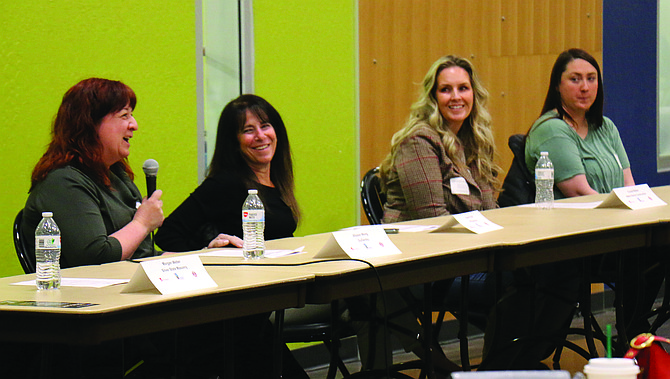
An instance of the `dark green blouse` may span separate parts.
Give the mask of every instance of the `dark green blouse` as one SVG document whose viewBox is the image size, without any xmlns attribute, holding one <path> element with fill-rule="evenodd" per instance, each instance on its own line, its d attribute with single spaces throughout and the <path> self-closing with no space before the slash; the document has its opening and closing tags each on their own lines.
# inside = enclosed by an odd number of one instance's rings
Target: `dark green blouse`
<svg viewBox="0 0 670 379">
<path fill-rule="evenodd" d="M 34 255 L 34 231 L 41 218 L 42 211 L 51 211 L 61 232 L 61 268 L 106 263 L 122 260 L 122 249 L 120 242 L 110 235 L 122 228 L 131 221 L 142 198 L 138 189 L 123 170 L 119 167 L 113 166 L 109 174 L 112 186 L 111 190 L 93 180 L 78 168 L 71 166 L 67 166 L 50 172 L 44 180 L 36 185 L 31 192 L 25 205 L 21 227 L 21 233 L 25 240 L 29 253 Z M 137 258 L 156 255 L 149 235 L 134 253 L 133 258 Z"/>
</svg>

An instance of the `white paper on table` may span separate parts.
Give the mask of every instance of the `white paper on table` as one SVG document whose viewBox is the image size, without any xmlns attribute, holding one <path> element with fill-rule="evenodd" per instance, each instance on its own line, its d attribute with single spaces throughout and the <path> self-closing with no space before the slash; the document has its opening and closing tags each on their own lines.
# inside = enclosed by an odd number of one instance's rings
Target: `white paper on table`
<svg viewBox="0 0 670 379">
<path fill-rule="evenodd" d="M 197 255 L 204 256 L 227 257 L 236 257 L 243 258 L 243 248 L 222 248 L 220 249 L 208 250 L 207 252 L 199 253 Z"/>
<path fill-rule="evenodd" d="M 436 229 L 440 226 L 438 225 L 388 225 L 389 228 L 396 228 L 401 232 L 418 232 L 431 231 Z"/>
<path fill-rule="evenodd" d="M 382 224 L 380 225 L 367 225 L 355 226 L 347 228 L 341 229 L 341 231 L 355 230 L 360 231 L 365 230 L 371 227 L 376 227 L 381 226 L 385 229 L 397 229 L 398 232 L 418 232 L 429 231 L 437 229 L 440 225 L 421 225 L 399 224 Z"/>
<path fill-rule="evenodd" d="M 635 210 L 640 209 L 668 205 L 656 195 L 647 184 L 616 188 L 612 190 L 608 196 L 597 208 L 626 208 Z"/>
<path fill-rule="evenodd" d="M 354 229 L 332 232 L 330 237 L 326 243 L 314 258 L 344 258 L 365 259 L 390 255 L 401 254 L 401 252 L 392 242 L 389 238 L 381 225 L 372 225 L 363 229 Z"/>
<path fill-rule="evenodd" d="M 553 203 L 553 208 L 560 209 L 593 209 L 602 203 L 602 201 L 590 202 L 566 202 L 562 201 Z M 538 206 L 534 203 L 529 203 L 531 204 L 527 204 L 519 205 L 522 207 L 529 207 L 534 208 Z"/>
<path fill-rule="evenodd" d="M 436 233 L 443 232 L 458 224 L 475 233 L 479 234 L 501 229 L 504 228 L 503 227 L 494 223 L 489 220 L 479 211 L 472 211 L 451 215 L 445 224 L 434 230 L 430 233 Z"/>
<path fill-rule="evenodd" d="M 264 257 L 272 259 L 273 258 L 277 258 L 286 256 L 291 255 L 299 254 L 303 253 L 304 247 L 304 246 L 298 247 L 300 248 L 289 250 L 266 250 L 264 254 Z"/>
<path fill-rule="evenodd" d="M 144 261 L 140 263 L 135 273 L 128 284 L 123 288 L 122 293 L 129 293 L 155 289 L 164 295 L 200 289 L 217 287 L 216 283 L 207 272 L 202 263 L 198 255 L 184 255 L 180 256 L 172 256 L 168 258 Z"/>
<path fill-rule="evenodd" d="M 78 287 L 101 288 L 121 284 L 128 283 L 131 279 L 109 279 L 87 278 L 61 278 L 61 287 Z M 21 285 L 36 286 L 36 280 L 30 280 L 28 281 L 19 282 L 15 283 L 11 283 L 11 285 Z"/>
<path fill-rule="evenodd" d="M 203 256 L 218 257 L 232 257 L 243 258 L 243 248 L 222 248 L 208 251 L 203 253 L 197 254 Z M 277 258 L 290 255 L 298 254 L 303 252 L 304 246 L 294 249 L 281 250 L 277 249 L 265 250 L 264 257 L 269 258 Z"/>
</svg>

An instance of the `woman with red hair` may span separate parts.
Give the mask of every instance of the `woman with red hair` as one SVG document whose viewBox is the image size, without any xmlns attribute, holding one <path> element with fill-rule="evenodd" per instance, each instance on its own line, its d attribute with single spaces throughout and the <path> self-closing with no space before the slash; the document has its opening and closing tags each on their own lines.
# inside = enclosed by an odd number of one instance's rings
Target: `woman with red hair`
<svg viewBox="0 0 670 379">
<path fill-rule="evenodd" d="M 151 232 L 161 225 L 164 220 L 160 190 L 155 191 L 150 198 L 144 200 L 133 182 L 133 173 L 127 162 L 130 148 L 130 140 L 139 127 L 132 113 L 136 104 L 136 96 L 132 89 L 119 81 L 95 78 L 89 78 L 78 83 L 66 92 L 53 124 L 52 139 L 46 151 L 33 170 L 29 197 L 24 208 L 21 231 L 25 241 L 35 241 L 32 237 L 44 211 L 53 212 L 55 220 L 61 230 L 62 244 L 61 267 L 97 264 L 156 255 L 150 236 Z M 29 254 L 34 254 L 34 242 L 27 242 Z"/>
</svg>

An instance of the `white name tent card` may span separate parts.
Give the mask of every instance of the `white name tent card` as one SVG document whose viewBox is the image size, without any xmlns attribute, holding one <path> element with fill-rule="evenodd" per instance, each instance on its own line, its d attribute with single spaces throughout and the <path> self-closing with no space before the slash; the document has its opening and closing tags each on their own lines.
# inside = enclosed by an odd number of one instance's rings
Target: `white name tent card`
<svg viewBox="0 0 670 379">
<path fill-rule="evenodd" d="M 397 254 L 401 254 L 401 252 L 388 237 L 384 229 L 381 225 L 371 225 L 371 226 L 353 229 L 344 230 L 333 232 L 326 243 L 315 256 L 315 258 L 344 258 L 365 259 Z"/>
<path fill-rule="evenodd" d="M 150 290 L 156 290 L 164 295 L 194 290 L 217 287 L 217 285 L 207 272 L 200 259 L 197 255 L 181 255 L 162 259 L 152 260 L 148 260 L 141 262 L 130 281 L 123 289 L 121 293 L 129 293 Z"/>
<path fill-rule="evenodd" d="M 634 210 L 659 206 L 668 205 L 656 195 L 647 184 L 638 185 L 618 188 L 613 189 L 607 197 L 597 208 L 626 208 Z"/>
<path fill-rule="evenodd" d="M 494 223 L 489 220 L 479 211 L 472 211 L 451 215 L 445 224 L 430 232 L 435 233 L 444 232 L 456 225 L 460 224 L 460 225 L 473 232 L 479 234 L 501 229 L 504 228 L 503 227 Z"/>
</svg>

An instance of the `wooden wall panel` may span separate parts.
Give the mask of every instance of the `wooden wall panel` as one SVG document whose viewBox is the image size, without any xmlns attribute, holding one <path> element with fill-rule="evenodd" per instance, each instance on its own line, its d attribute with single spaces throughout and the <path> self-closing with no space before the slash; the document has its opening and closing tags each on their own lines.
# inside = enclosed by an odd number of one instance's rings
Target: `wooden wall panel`
<svg viewBox="0 0 670 379">
<path fill-rule="evenodd" d="M 502 31 L 501 37 L 501 43 L 502 47 L 501 51 L 501 55 L 506 56 L 512 56 L 517 55 L 519 42 L 519 28 L 518 26 L 520 22 L 518 13 L 517 0 L 511 0 L 509 1 L 503 1 L 501 11 L 501 18 L 496 22 L 500 23 Z M 524 24 L 528 24 L 525 21 Z"/>
<path fill-rule="evenodd" d="M 361 174 L 380 163 L 389 152 L 391 136 L 403 126 L 408 116 L 410 105 L 416 100 L 420 82 L 431 64 L 440 56 L 454 54 L 469 58 L 475 66 L 490 94 L 489 110 L 492 116 L 500 165 L 506 170 L 511 162 L 511 154 L 507 146 L 508 135 L 526 132 L 541 110 L 546 93 L 551 68 L 556 57 L 562 51 L 571 47 L 580 47 L 590 51 L 600 62 L 602 57 L 602 0 L 472 0 L 465 2 L 441 0 L 359 0 L 360 158 Z"/>
<path fill-rule="evenodd" d="M 565 0 L 549 0 L 549 21 L 546 25 L 549 32 L 549 41 L 548 39 L 549 49 L 548 53 L 554 53 L 558 54 L 566 46 L 565 37 Z"/>
</svg>

